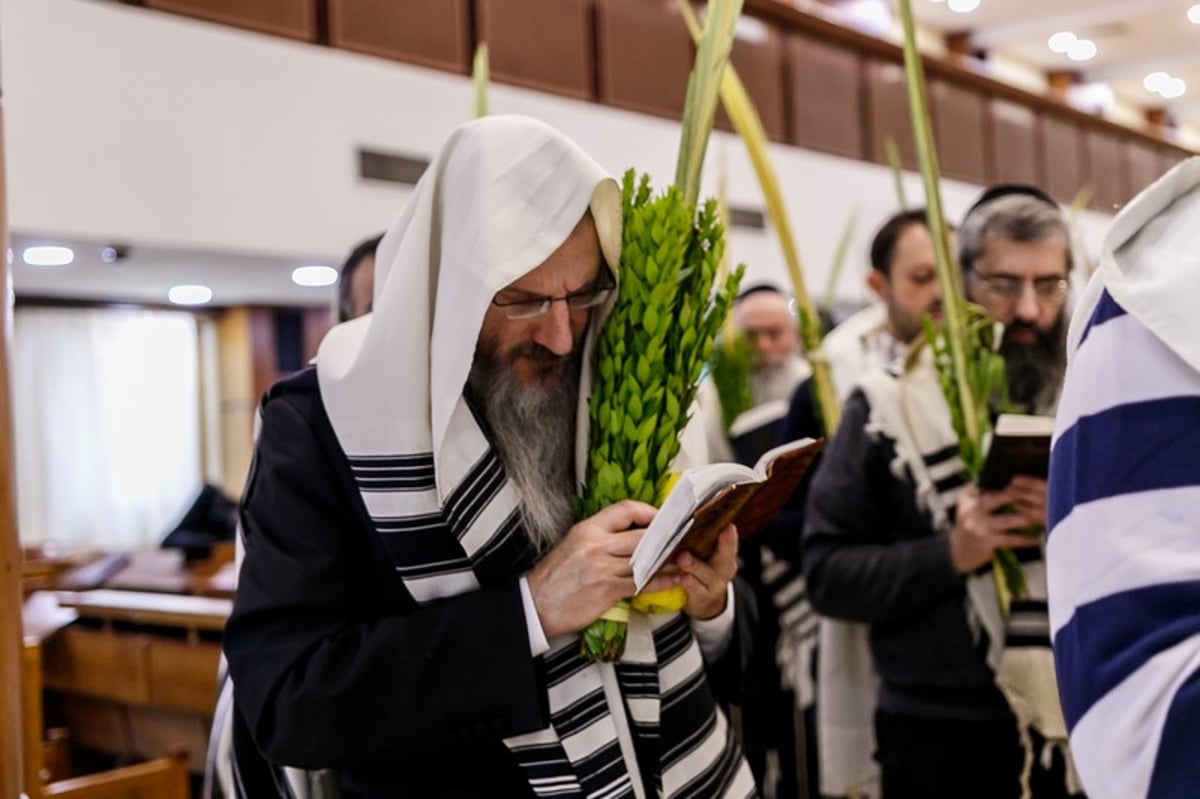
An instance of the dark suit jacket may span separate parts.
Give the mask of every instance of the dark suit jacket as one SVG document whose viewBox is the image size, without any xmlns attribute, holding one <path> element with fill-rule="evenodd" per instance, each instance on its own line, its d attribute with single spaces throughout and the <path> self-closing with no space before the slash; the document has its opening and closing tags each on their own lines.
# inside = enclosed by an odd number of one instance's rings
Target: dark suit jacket
<svg viewBox="0 0 1200 799">
<path fill-rule="evenodd" d="M 531 657 L 518 579 L 533 561 L 514 563 L 511 578 L 498 587 L 459 595 L 418 607 L 404 586 L 372 525 L 321 402 L 314 369 L 274 385 L 264 401 L 263 422 L 241 512 L 247 550 L 225 643 L 237 704 L 252 738 L 267 757 L 278 763 L 307 768 L 337 768 L 344 796 L 429 797 L 525 797 L 533 795 L 501 739 L 545 727 L 549 717 L 540 660 Z M 725 700 L 738 688 L 744 652 L 735 644 L 718 667 Z"/>
</svg>

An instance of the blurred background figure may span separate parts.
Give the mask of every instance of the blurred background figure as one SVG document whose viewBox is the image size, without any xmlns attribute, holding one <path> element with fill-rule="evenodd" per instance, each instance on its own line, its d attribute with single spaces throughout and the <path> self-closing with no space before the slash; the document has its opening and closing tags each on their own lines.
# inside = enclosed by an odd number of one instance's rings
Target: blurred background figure
<svg viewBox="0 0 1200 799">
<path fill-rule="evenodd" d="M 371 311 L 374 293 L 374 280 L 375 252 L 384 234 L 379 234 L 357 244 L 347 257 L 341 268 L 338 285 L 337 308 L 337 322 L 342 322 L 359 317 Z"/>
</svg>

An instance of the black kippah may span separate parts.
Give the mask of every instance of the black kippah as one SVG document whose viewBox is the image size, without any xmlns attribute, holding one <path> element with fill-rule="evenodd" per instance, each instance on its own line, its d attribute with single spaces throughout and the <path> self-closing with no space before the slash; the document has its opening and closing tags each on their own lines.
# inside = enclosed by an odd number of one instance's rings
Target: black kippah
<svg viewBox="0 0 1200 799">
<path fill-rule="evenodd" d="M 964 221 L 981 206 L 1001 197 L 1012 195 L 1022 195 L 1034 198 L 1058 210 L 1058 205 L 1050 196 L 1040 189 L 1032 185 L 1015 183 L 1001 183 L 987 188 L 971 206 L 964 217 Z"/>
<path fill-rule="evenodd" d="M 783 296 L 783 292 L 775 285 L 768 283 L 759 283 L 743 289 L 735 298 L 735 302 L 740 302 L 746 298 L 755 294 L 766 293 Z"/>
</svg>

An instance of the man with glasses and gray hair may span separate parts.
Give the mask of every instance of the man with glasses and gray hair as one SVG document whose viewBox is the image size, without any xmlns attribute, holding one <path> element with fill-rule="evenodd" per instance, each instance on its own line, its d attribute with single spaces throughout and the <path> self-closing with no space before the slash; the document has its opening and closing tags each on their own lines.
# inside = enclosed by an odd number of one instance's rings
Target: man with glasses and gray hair
<svg viewBox="0 0 1200 799">
<path fill-rule="evenodd" d="M 905 363 L 868 371 L 847 399 L 836 436 L 826 450 L 810 489 L 801 547 L 809 600 L 820 615 L 865 624 L 878 689 L 873 726 L 883 799 L 1002 799 L 1063 797 L 1068 795 L 1064 726 L 1058 705 L 1045 611 L 1041 537 L 1019 532 L 1046 524 L 1046 481 L 1019 475 L 1001 490 L 981 491 L 967 483 L 951 418 L 928 346 L 911 352 Z M 1004 185 L 990 188 L 971 208 L 958 232 L 965 293 L 1005 327 L 1002 346 L 1013 404 L 1030 412 L 1051 413 L 1063 374 L 1063 322 L 1070 258 L 1067 228 L 1055 202 L 1033 187 Z M 999 548 L 1013 549 L 1029 577 L 1030 602 L 1013 604 L 1009 617 L 1001 618 L 989 565 Z M 818 716 L 849 719 L 849 705 L 833 701 L 817 707 Z M 876 797 L 876 785 L 863 784 L 861 794 Z M 873 688 L 866 684 L 854 695 L 856 702 Z"/>
<path fill-rule="evenodd" d="M 959 234 L 959 257 L 968 297 L 1005 326 L 1001 353 L 1005 359 L 1011 403 L 1027 413 L 1053 414 L 1065 369 L 1066 300 L 1071 260 L 1068 229 L 1058 206 L 1042 192 L 1030 186 L 1006 184 L 987 190 L 968 213 Z"/>
</svg>

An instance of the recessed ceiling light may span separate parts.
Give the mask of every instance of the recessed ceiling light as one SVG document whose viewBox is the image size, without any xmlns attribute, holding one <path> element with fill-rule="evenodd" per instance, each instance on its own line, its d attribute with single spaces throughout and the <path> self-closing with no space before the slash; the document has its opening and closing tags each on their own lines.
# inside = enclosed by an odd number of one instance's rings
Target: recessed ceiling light
<svg viewBox="0 0 1200 799">
<path fill-rule="evenodd" d="M 1194 24 L 1200 24 L 1200 4 L 1191 6 L 1186 14 L 1189 21 Z"/>
<path fill-rule="evenodd" d="M 1159 92 L 1164 84 L 1171 79 L 1167 73 L 1161 71 L 1157 71 L 1147 75 L 1143 81 L 1144 88 L 1148 91 L 1155 92 Z"/>
<path fill-rule="evenodd" d="M 1068 57 L 1074 61 L 1085 61 L 1090 60 L 1097 55 L 1098 49 L 1096 45 L 1093 41 L 1086 39 L 1078 39 L 1075 43 L 1071 45 L 1067 52 Z"/>
<path fill-rule="evenodd" d="M 1143 85 L 1146 90 L 1157 94 L 1167 99 L 1172 99 L 1182 96 L 1186 91 L 1186 83 L 1180 78 L 1172 76 L 1165 72 L 1157 71 L 1147 75 L 1143 81 Z"/>
<path fill-rule="evenodd" d="M 202 305 L 211 301 L 213 294 L 212 289 L 204 285 L 192 284 L 184 284 L 171 287 L 168 292 L 168 298 L 171 303 L 179 305 Z"/>
<path fill-rule="evenodd" d="M 73 262 L 74 254 L 69 247 L 53 245 L 27 247 L 21 255 L 26 264 L 34 266 L 65 266 Z"/>
<path fill-rule="evenodd" d="M 1049 49 L 1054 52 L 1064 54 L 1068 52 L 1071 46 L 1077 42 L 1077 37 L 1073 32 L 1067 31 L 1061 31 L 1054 34 L 1049 38 L 1048 43 Z"/>
<path fill-rule="evenodd" d="M 1158 93 L 1166 99 L 1172 99 L 1180 97 L 1186 93 L 1186 83 L 1180 78 L 1174 77 L 1163 84 Z"/>
<path fill-rule="evenodd" d="M 981 0 L 948 0 L 948 7 L 953 11 L 960 13 L 967 13 L 975 10 L 980 6 Z"/>
<path fill-rule="evenodd" d="M 292 281 L 299 286 L 310 287 L 320 287 L 332 285 L 338 281 L 338 271 L 328 265 L 309 265 L 295 268 L 292 273 Z"/>
</svg>

